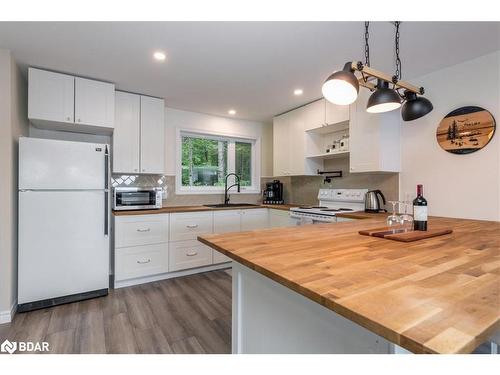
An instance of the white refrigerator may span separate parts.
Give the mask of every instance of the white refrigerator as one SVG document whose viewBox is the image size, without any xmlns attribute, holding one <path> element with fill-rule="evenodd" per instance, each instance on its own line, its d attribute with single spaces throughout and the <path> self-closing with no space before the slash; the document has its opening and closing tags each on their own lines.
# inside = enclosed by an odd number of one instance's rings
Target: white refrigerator
<svg viewBox="0 0 500 375">
<path fill-rule="evenodd" d="M 109 160 L 109 145 L 22 137 L 19 141 L 19 209 L 18 274 L 18 312 L 26 311 L 108 294 L 109 280 Z"/>
</svg>

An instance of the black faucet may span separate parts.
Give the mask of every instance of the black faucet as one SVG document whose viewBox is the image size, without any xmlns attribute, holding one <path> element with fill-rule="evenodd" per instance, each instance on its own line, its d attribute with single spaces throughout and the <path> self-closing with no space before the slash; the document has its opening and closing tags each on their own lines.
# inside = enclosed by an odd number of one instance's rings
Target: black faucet
<svg viewBox="0 0 500 375">
<path fill-rule="evenodd" d="M 240 178 L 237 174 L 233 173 L 230 173 L 225 176 L 225 183 L 224 187 L 225 187 L 224 199 L 224 203 L 225 205 L 229 204 L 229 200 L 230 200 L 228 193 L 228 192 L 232 187 L 237 186 L 237 192 L 240 192 Z M 228 177 L 232 176 L 230 175 L 234 175 L 235 177 L 237 182 L 234 184 L 228 187 L 227 186 Z"/>
</svg>

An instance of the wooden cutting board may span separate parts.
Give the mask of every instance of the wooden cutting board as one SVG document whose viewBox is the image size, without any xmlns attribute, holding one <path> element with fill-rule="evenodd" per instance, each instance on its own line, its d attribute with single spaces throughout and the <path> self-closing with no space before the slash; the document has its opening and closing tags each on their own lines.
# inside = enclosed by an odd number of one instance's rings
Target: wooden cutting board
<svg viewBox="0 0 500 375">
<path fill-rule="evenodd" d="M 449 234 L 454 231 L 450 228 L 430 228 L 426 231 L 409 231 L 405 232 L 400 229 L 395 229 L 388 227 L 373 228 L 375 229 L 363 230 L 359 231 L 359 234 L 364 235 L 382 238 L 392 240 L 404 242 L 411 242 L 433 237 Z"/>
</svg>

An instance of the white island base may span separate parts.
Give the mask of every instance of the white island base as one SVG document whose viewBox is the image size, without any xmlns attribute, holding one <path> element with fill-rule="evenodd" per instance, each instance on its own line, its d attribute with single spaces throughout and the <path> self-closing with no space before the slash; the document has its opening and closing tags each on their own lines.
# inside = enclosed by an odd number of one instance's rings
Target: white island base
<svg viewBox="0 0 500 375">
<path fill-rule="evenodd" d="M 281 285 L 274 281 L 234 261 L 232 271 L 233 278 L 232 341 L 232 354 L 266 353 L 273 354 L 322 354 L 329 353 L 333 354 L 394 353 L 408 353 L 405 349 L 401 348 L 330 310 Z"/>
</svg>

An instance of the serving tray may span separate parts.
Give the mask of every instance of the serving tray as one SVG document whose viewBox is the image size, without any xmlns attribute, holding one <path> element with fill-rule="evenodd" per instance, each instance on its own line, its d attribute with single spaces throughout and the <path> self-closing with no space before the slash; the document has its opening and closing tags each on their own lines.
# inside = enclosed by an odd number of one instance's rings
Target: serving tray
<svg viewBox="0 0 500 375">
<path fill-rule="evenodd" d="M 441 227 L 439 228 L 430 228 L 426 231 L 405 231 L 402 229 L 396 229 L 388 227 L 380 227 L 378 228 L 363 230 L 359 231 L 359 234 L 369 236 L 377 237 L 392 240 L 403 242 L 411 242 L 443 235 L 449 234 L 454 231 L 450 228 Z"/>
</svg>

